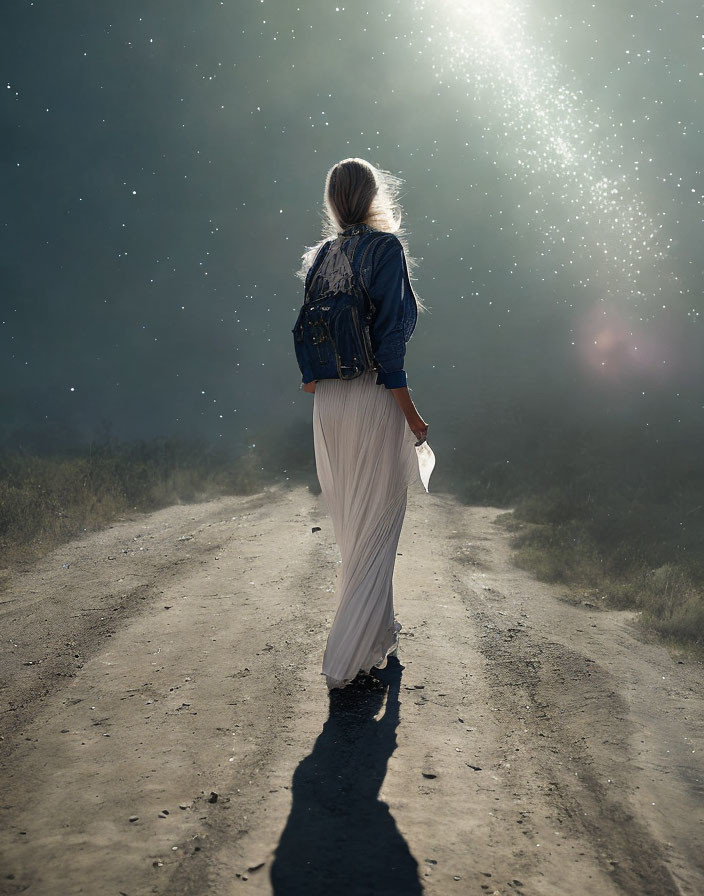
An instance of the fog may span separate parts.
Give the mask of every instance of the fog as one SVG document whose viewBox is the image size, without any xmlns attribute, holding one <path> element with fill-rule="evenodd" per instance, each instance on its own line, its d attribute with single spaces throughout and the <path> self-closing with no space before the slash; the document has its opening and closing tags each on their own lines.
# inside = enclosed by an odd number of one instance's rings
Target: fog
<svg viewBox="0 0 704 896">
<path fill-rule="evenodd" d="M 635 428 L 643 440 L 690 438 L 704 411 L 702 388 L 702 14 L 695 2 L 430 2 L 286 3 L 267 0 L 98 4 L 7 1 L 2 8 L 2 188 L 1 439 L 21 443 L 28 433 L 48 444 L 63 432 L 89 439 L 106 430 L 123 439 L 195 435 L 237 448 L 309 421 L 311 396 L 301 393 L 290 331 L 303 295 L 295 273 L 302 250 L 319 239 L 323 183 L 327 169 L 341 157 L 360 156 L 404 178 L 404 220 L 411 253 L 418 261 L 415 286 L 431 311 L 421 316 L 406 357 L 409 383 L 441 465 L 493 425 L 516 429 L 569 424 Z"/>
</svg>

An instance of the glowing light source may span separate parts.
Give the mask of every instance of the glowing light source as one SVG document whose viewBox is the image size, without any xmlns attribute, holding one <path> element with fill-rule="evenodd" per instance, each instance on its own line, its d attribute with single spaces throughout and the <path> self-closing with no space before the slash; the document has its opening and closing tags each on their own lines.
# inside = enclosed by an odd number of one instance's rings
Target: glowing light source
<svg viewBox="0 0 704 896">
<path fill-rule="evenodd" d="M 484 135 L 495 138 L 488 150 L 497 152 L 513 176 L 531 185 L 528 195 L 534 206 L 534 223 L 540 230 L 544 250 L 560 244 L 585 266 L 592 269 L 579 286 L 600 292 L 600 299 L 626 300 L 633 306 L 663 292 L 664 280 L 672 284 L 676 278 L 657 265 L 668 254 L 660 229 L 626 171 L 623 138 L 619 125 L 586 98 L 567 68 L 558 64 L 547 48 L 539 44 L 528 16 L 532 9 L 524 0 L 416 0 L 415 12 L 421 28 L 429 32 L 433 67 L 439 80 L 455 80 L 467 84 L 472 102 L 471 114 L 481 118 Z"/>
</svg>

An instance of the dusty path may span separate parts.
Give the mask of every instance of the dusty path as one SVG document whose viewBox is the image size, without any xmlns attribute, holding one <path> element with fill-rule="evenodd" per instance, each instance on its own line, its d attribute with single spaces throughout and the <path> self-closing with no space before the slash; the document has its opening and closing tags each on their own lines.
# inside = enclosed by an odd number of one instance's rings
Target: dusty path
<svg viewBox="0 0 704 896">
<path fill-rule="evenodd" d="M 239 894 L 527 894 L 700 894 L 704 892 L 704 675 L 702 669 L 640 639 L 629 615 L 574 606 L 560 600 L 561 588 L 541 584 L 510 565 L 508 540 L 494 509 L 465 507 L 442 495 L 411 494 L 395 579 L 403 664 L 385 669 L 386 689 L 344 693 L 331 714 L 319 663 L 335 605 L 336 547 L 321 500 L 302 489 L 172 508 L 128 520 L 60 549 L 12 580 L 0 599 L 2 764 L 0 886 L 1 893 L 189 896 Z"/>
</svg>

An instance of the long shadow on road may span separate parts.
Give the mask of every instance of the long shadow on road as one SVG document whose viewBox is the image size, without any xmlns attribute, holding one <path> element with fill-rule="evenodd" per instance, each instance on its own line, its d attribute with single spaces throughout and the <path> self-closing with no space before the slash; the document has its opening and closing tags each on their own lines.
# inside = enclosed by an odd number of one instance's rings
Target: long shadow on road
<svg viewBox="0 0 704 896">
<path fill-rule="evenodd" d="M 277 847 L 271 873 L 273 892 L 279 896 L 334 894 L 341 896 L 412 896 L 423 892 L 418 875 L 418 867 L 386 804 L 378 799 L 389 759 L 396 747 L 396 731 L 399 721 L 399 695 L 403 666 L 393 657 L 385 670 L 375 673 L 377 678 L 330 692 L 330 713 L 310 755 L 301 761 L 293 776 L 291 811 Z M 375 718 L 382 708 L 386 695 L 386 704 L 382 717 Z"/>
</svg>

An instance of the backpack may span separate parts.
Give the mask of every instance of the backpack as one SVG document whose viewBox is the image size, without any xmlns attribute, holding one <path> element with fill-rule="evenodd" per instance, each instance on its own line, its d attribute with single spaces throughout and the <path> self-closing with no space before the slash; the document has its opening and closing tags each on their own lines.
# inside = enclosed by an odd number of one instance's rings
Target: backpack
<svg viewBox="0 0 704 896">
<path fill-rule="evenodd" d="M 317 257 L 311 269 L 313 276 L 306 283 L 304 302 L 293 330 L 296 355 L 302 374 L 316 380 L 330 378 L 353 379 L 376 367 L 371 342 L 370 327 L 374 311 L 361 275 L 356 275 L 352 261 L 360 241 L 349 237 L 338 237 L 330 243 L 320 263 Z M 364 256 L 373 243 L 373 239 L 366 242 Z"/>
</svg>

